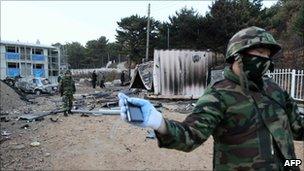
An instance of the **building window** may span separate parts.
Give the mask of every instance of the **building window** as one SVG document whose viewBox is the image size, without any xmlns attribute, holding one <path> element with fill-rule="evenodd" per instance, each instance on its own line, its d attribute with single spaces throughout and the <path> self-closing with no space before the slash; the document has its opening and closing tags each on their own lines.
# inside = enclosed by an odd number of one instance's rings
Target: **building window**
<svg viewBox="0 0 304 171">
<path fill-rule="evenodd" d="M 29 60 L 31 59 L 30 53 L 31 55 L 30 51 L 31 53 L 31 48 L 27 47 L 26 48 L 26 59 Z"/>
<path fill-rule="evenodd" d="M 35 47 L 33 50 L 32 48 L 32 54 L 36 54 L 39 55 L 43 54 L 43 49 L 39 48 L 36 49 Z"/>
<path fill-rule="evenodd" d="M 49 70 L 49 76 L 59 76 L 59 70 Z"/>
<path fill-rule="evenodd" d="M 33 69 L 43 69 L 44 67 L 43 66 L 45 65 L 41 64 L 33 64 Z"/>
<path fill-rule="evenodd" d="M 57 63 L 58 62 L 58 58 L 52 58 L 52 62 L 51 60 L 52 63 Z"/>
<path fill-rule="evenodd" d="M 45 56 L 43 54 L 43 49 L 39 48 L 41 49 L 37 48 L 39 49 L 32 49 L 32 53 L 31 57 L 32 55 L 32 60 L 35 61 L 45 61 Z"/>
<path fill-rule="evenodd" d="M 19 68 L 19 63 L 8 62 L 7 65 L 8 68 Z"/>
<path fill-rule="evenodd" d="M 44 69 L 44 65 L 42 64 L 33 64 L 33 73 L 34 77 L 44 77 L 45 76 Z"/>
<path fill-rule="evenodd" d="M 20 74 L 19 63 L 8 62 L 7 65 L 7 69 L 6 73 L 7 71 L 6 75 L 10 77 L 15 77 L 20 76 Z"/>
<path fill-rule="evenodd" d="M 53 70 L 52 73 L 53 76 L 58 76 L 59 75 L 59 71 L 57 70 Z"/>
<path fill-rule="evenodd" d="M 14 46 L 6 46 L 6 52 L 15 53 L 19 53 L 19 51 L 18 47 Z"/>
<path fill-rule="evenodd" d="M 51 56 L 58 56 L 58 51 L 56 50 L 49 49 L 48 51 L 48 55 Z"/>
<path fill-rule="evenodd" d="M 26 59 L 25 48 L 26 47 L 20 47 L 21 60 L 25 60 Z"/>
</svg>

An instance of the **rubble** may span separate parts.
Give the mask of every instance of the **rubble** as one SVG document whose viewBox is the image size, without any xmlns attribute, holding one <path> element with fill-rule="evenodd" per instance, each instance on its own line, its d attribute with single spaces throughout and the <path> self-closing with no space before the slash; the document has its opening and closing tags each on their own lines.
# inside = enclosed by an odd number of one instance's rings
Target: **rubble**
<svg viewBox="0 0 304 171">
<path fill-rule="evenodd" d="M 8 136 L 12 134 L 13 133 L 11 133 L 8 131 L 5 130 L 1 132 L 1 135 L 4 136 Z"/>
<path fill-rule="evenodd" d="M 93 115 L 97 116 L 102 115 L 120 115 L 120 109 L 100 109 L 98 110 L 91 111 L 89 110 L 70 110 L 74 113 L 90 114 Z"/>
<path fill-rule="evenodd" d="M 30 114 L 25 114 L 20 116 L 20 120 L 21 119 L 32 121 L 36 120 L 36 121 L 44 117 L 45 116 L 54 114 L 61 113 L 64 111 L 62 110 L 57 109 L 47 112 L 38 112 Z"/>
<path fill-rule="evenodd" d="M 11 149 L 15 150 L 21 150 L 25 148 L 25 145 L 21 144 L 17 145 Z"/>
<path fill-rule="evenodd" d="M 23 100 L 19 99 L 22 97 L 20 95 L 15 92 L 15 90 L 10 87 L 2 81 L 0 81 L 0 95 L 1 93 L 0 100 L 0 111 L 1 113 L 5 112 L 9 113 L 12 110 L 16 109 L 18 105 L 19 106 L 25 106 L 26 104 Z"/>
<path fill-rule="evenodd" d="M 36 147 L 40 146 L 40 142 L 36 141 L 35 141 L 30 144 L 32 147 Z"/>
<path fill-rule="evenodd" d="M 9 122 L 11 120 L 6 117 L 1 117 L 0 120 L 0 122 Z"/>
<path fill-rule="evenodd" d="M 44 157 L 48 157 L 52 154 L 49 153 L 45 153 Z"/>
<path fill-rule="evenodd" d="M 149 130 L 147 131 L 148 135 L 147 134 L 146 138 L 151 139 L 155 139 L 156 137 L 154 130 Z"/>
<path fill-rule="evenodd" d="M 28 129 L 30 126 L 27 124 L 23 125 L 19 128 L 24 129 Z"/>
</svg>

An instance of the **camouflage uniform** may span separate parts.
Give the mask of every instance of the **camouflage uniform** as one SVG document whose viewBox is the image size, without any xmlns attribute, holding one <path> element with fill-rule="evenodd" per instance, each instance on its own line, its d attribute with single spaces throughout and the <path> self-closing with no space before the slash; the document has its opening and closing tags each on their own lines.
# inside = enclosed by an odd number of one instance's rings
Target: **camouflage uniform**
<svg viewBox="0 0 304 171">
<path fill-rule="evenodd" d="M 182 122 L 165 119 L 165 123 L 168 131 L 166 135 L 156 132 L 159 147 L 163 147 L 173 149 L 189 152 L 198 147 L 212 135 L 214 139 L 214 153 L 213 166 L 215 170 L 282 170 L 285 159 L 295 159 L 293 140 L 303 140 L 304 132 L 304 119 L 300 116 L 296 105 L 288 94 L 268 78 L 262 79 L 262 86 L 259 86 L 255 83 L 249 80 L 244 81 L 242 77 L 237 76 L 228 66 L 224 71 L 225 79 L 214 83 L 206 89 L 203 96 L 198 100 L 195 108 L 191 114 Z M 240 49 L 232 53 L 227 52 L 229 58 L 239 52 Z M 268 48 L 278 48 L 274 45 L 268 44 Z M 228 44 L 228 49 L 232 50 Z"/>
<path fill-rule="evenodd" d="M 75 85 L 75 83 L 71 76 L 68 76 L 64 75 L 60 82 L 60 90 L 61 94 L 63 97 L 63 106 L 64 110 L 69 112 L 70 114 L 73 102 L 73 94 L 74 94 L 76 90 Z M 69 72 L 68 70 L 67 72 Z"/>
</svg>

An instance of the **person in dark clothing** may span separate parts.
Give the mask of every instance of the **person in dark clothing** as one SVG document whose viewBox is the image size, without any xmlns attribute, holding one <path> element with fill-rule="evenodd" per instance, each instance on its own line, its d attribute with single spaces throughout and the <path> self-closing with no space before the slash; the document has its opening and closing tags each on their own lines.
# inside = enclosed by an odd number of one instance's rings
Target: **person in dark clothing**
<svg viewBox="0 0 304 171">
<path fill-rule="evenodd" d="M 59 84 L 60 89 L 60 93 L 63 98 L 63 104 L 64 116 L 68 116 L 67 113 L 72 114 L 71 110 L 73 105 L 73 99 L 74 99 L 73 95 L 76 91 L 75 83 L 72 77 L 71 72 L 70 70 L 67 70 L 64 75 Z"/>
<path fill-rule="evenodd" d="M 97 85 L 101 86 L 100 87 L 100 88 L 104 88 L 106 86 L 104 85 L 105 79 L 104 74 L 101 72 L 99 72 L 97 76 Z"/>
<path fill-rule="evenodd" d="M 125 79 L 125 71 L 122 71 L 121 74 L 121 79 L 120 77 L 121 81 L 121 85 L 124 85 Z"/>
<path fill-rule="evenodd" d="M 95 69 L 92 74 L 92 85 L 95 90 L 97 78 L 97 73 L 96 75 Z"/>
<path fill-rule="evenodd" d="M 100 88 L 105 88 L 104 81 L 105 83 L 105 77 L 101 72 L 99 76 L 100 77 L 100 81 L 99 84 Z"/>
</svg>

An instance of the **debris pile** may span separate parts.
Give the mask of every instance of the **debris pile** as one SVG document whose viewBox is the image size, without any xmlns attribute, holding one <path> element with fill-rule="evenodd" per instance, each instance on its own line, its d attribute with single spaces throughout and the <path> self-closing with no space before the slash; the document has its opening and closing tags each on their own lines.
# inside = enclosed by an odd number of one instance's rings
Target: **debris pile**
<svg viewBox="0 0 304 171">
<path fill-rule="evenodd" d="M 1 93 L 0 100 L 0 113 L 5 113 L 10 111 L 16 109 L 16 107 L 23 106 L 27 104 L 22 100 L 20 99 L 20 95 L 19 95 L 10 87 L 6 84 L 4 82 L 0 81 L 0 95 Z"/>
</svg>

